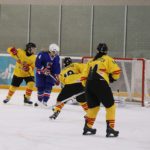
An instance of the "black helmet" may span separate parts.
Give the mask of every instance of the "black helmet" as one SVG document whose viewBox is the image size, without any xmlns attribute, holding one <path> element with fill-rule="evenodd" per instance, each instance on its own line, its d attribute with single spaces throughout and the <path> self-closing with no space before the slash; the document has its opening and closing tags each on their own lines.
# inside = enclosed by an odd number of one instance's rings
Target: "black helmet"
<svg viewBox="0 0 150 150">
<path fill-rule="evenodd" d="M 32 43 L 27 43 L 26 46 L 26 50 L 25 48 L 26 54 L 27 56 L 31 56 L 33 53 L 31 50 L 31 48 L 36 48 L 36 44 Z"/>
<path fill-rule="evenodd" d="M 33 48 L 36 48 L 36 44 L 32 43 L 27 43 L 26 46 L 26 50 Z"/>
<path fill-rule="evenodd" d="M 71 64 L 72 63 L 72 59 L 70 57 L 66 57 L 66 59 L 65 57 L 63 62 L 65 67 Z"/>
<path fill-rule="evenodd" d="M 106 44 L 104 43 L 99 43 L 99 45 L 97 47 L 98 52 L 105 54 L 107 54 L 108 48 Z"/>
</svg>

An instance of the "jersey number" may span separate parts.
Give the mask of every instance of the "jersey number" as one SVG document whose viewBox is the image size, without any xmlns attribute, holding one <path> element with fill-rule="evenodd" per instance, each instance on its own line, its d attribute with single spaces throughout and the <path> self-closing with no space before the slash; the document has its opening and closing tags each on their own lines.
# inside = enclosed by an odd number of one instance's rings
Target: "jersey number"
<svg viewBox="0 0 150 150">
<path fill-rule="evenodd" d="M 64 74 L 64 77 L 66 77 L 75 73 L 71 70 L 68 71 L 68 72 Z"/>
</svg>

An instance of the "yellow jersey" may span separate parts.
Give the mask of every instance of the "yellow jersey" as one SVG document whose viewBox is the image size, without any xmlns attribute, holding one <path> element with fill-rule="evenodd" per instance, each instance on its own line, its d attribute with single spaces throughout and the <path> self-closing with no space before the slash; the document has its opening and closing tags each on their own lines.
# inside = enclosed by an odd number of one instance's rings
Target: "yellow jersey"
<svg viewBox="0 0 150 150">
<path fill-rule="evenodd" d="M 71 63 L 71 64 L 63 69 L 62 70 L 59 76 L 60 82 L 64 85 L 68 84 L 81 83 L 81 78 L 82 72 L 84 68 L 86 65 L 87 64 L 79 63 Z"/>
<path fill-rule="evenodd" d="M 34 71 L 35 65 L 36 55 L 27 56 L 25 50 L 23 50 L 19 48 L 17 50 L 17 55 L 13 55 L 10 50 L 11 50 L 12 47 L 9 47 L 7 50 L 7 51 L 13 58 L 17 60 L 16 63 L 14 70 L 14 75 L 18 76 L 19 77 L 23 77 L 34 76 Z M 25 64 L 29 66 L 29 71 L 24 71 L 23 69 L 23 65 Z"/>
<path fill-rule="evenodd" d="M 90 69 L 90 68 L 93 69 L 97 64 L 97 68 L 96 73 L 103 77 L 107 82 L 108 84 L 110 83 L 109 80 L 109 74 L 111 74 L 114 80 L 115 78 L 115 80 L 119 79 L 121 71 L 120 67 L 118 65 L 113 58 L 107 55 L 103 55 L 103 56 L 95 60 L 96 61 L 90 60 L 91 61 L 87 62 L 87 66 L 84 70 L 81 78 L 82 82 L 82 83 L 85 87 L 86 80 L 88 76 Z"/>
</svg>

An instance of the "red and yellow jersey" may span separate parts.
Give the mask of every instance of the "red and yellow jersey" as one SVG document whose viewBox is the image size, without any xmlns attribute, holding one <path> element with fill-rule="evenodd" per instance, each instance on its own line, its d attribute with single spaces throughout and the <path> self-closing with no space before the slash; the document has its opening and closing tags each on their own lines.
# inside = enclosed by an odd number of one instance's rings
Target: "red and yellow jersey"
<svg viewBox="0 0 150 150">
<path fill-rule="evenodd" d="M 59 76 L 60 81 L 63 85 L 68 84 L 81 83 L 81 75 L 83 70 L 86 65 L 87 64 L 79 63 L 73 63 L 63 69 L 62 70 Z"/>
<path fill-rule="evenodd" d="M 93 69 L 97 64 L 97 71 L 96 69 L 97 74 L 101 75 L 107 82 L 109 85 L 109 74 L 111 74 L 114 80 L 115 78 L 115 80 L 119 79 L 121 71 L 119 66 L 117 64 L 113 58 L 107 55 L 103 55 L 103 56 L 94 61 L 92 60 L 91 60 L 87 63 L 87 67 L 84 70 L 81 78 L 83 85 L 85 85 L 87 77 L 88 77 L 89 72 L 90 68 Z"/>
<path fill-rule="evenodd" d="M 16 50 L 18 51 L 17 56 L 12 54 L 10 50 L 11 50 L 12 47 L 9 47 L 7 50 L 7 51 L 13 58 L 17 60 L 16 63 L 16 65 L 14 69 L 14 75 L 18 76 L 19 77 L 23 77 L 34 76 L 34 71 L 35 65 L 36 55 L 27 56 L 25 51 L 19 48 Z M 23 65 L 25 64 L 29 66 L 29 71 L 24 71 L 23 69 Z"/>
</svg>

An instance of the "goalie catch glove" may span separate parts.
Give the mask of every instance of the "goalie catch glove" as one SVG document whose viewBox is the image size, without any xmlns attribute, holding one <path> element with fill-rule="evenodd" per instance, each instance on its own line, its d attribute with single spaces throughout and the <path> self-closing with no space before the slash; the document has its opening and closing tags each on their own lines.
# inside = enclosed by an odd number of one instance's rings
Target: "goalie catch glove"
<svg viewBox="0 0 150 150">
<path fill-rule="evenodd" d="M 115 81 L 116 81 L 112 76 L 112 74 L 109 74 L 109 82 L 112 83 Z"/>
</svg>

